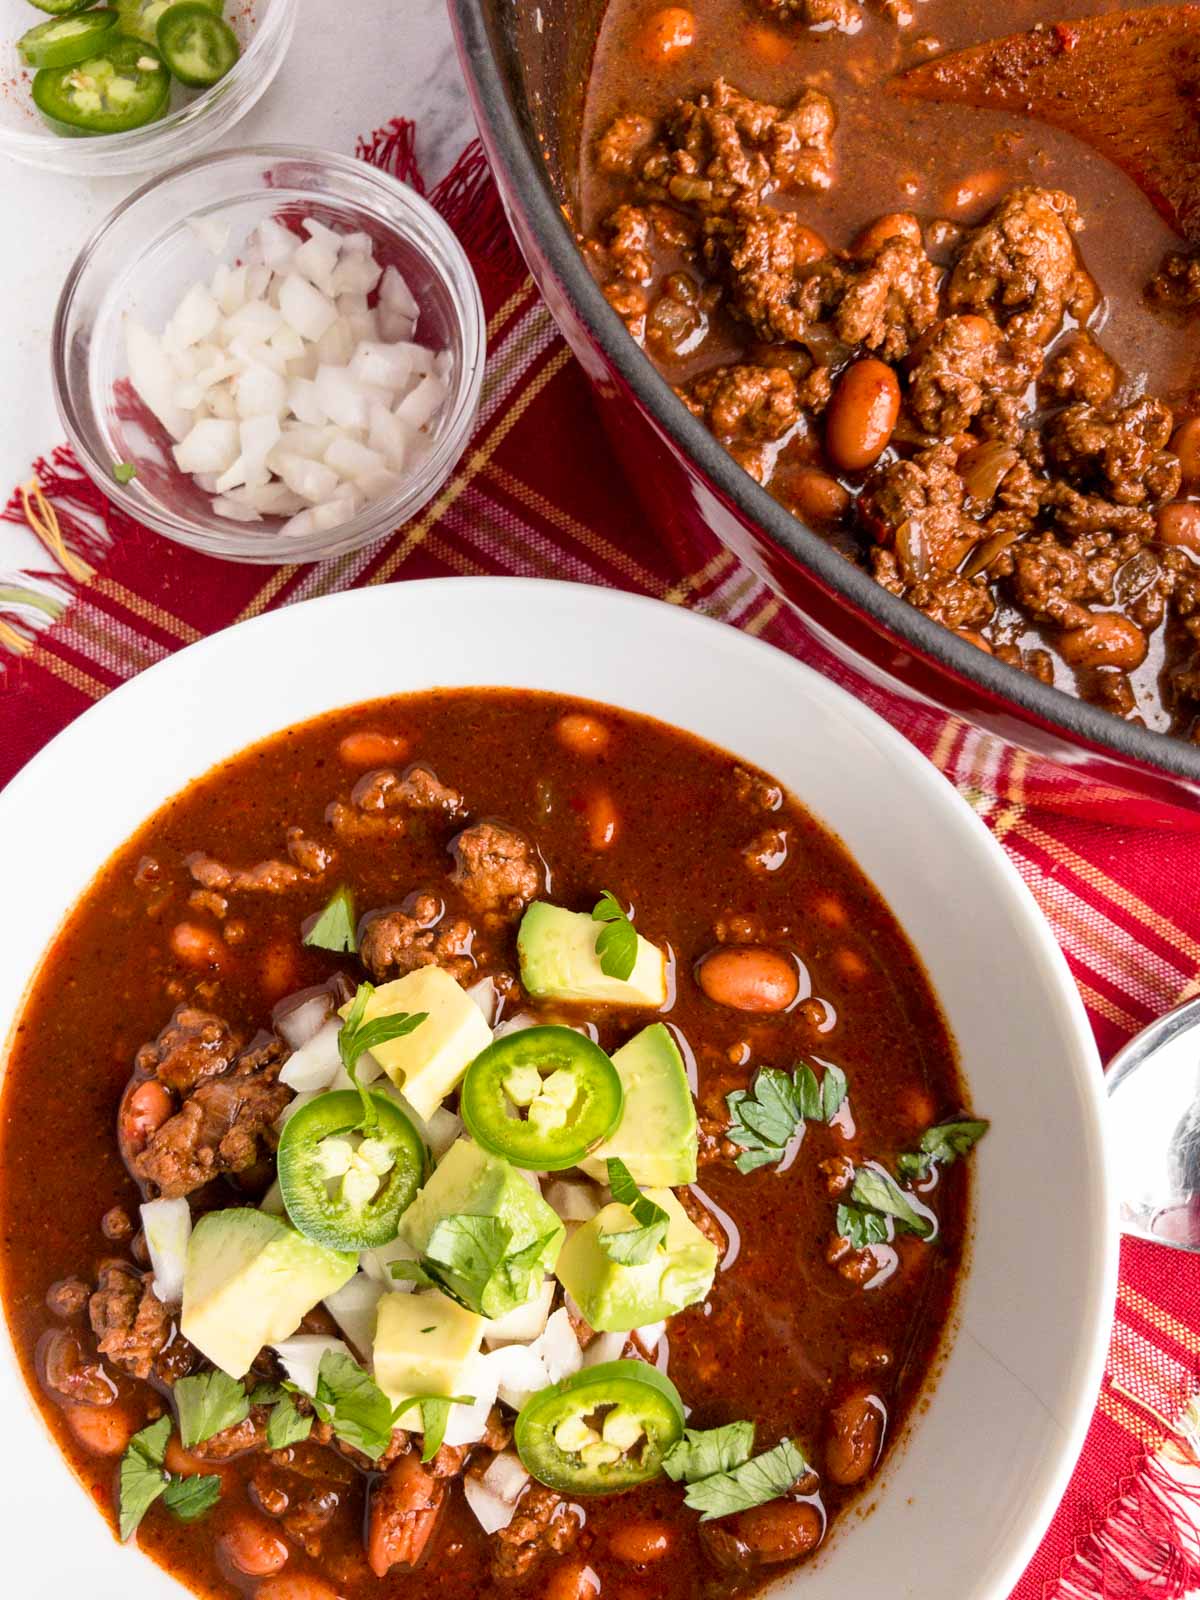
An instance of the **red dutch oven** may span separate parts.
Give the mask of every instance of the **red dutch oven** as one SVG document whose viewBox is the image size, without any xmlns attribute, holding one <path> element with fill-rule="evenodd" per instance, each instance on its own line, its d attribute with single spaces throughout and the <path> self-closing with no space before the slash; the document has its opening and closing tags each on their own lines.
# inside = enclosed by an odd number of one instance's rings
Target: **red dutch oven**
<svg viewBox="0 0 1200 1600">
<path fill-rule="evenodd" d="M 511 225 L 530 269 L 559 327 L 594 385 L 603 422 L 656 531 L 682 554 L 714 535 L 782 596 L 841 677 L 867 694 L 903 729 L 929 724 L 929 711 L 949 716 L 972 748 L 972 770 L 988 774 L 998 797 L 1049 806 L 1096 820 L 1172 828 L 1200 826 L 1200 746 L 1137 726 L 1046 685 L 982 652 L 882 588 L 786 511 L 746 474 L 681 403 L 630 338 L 592 279 L 563 216 L 574 192 L 575 127 L 604 0 L 449 0 L 460 53 L 481 135 Z"/>
</svg>

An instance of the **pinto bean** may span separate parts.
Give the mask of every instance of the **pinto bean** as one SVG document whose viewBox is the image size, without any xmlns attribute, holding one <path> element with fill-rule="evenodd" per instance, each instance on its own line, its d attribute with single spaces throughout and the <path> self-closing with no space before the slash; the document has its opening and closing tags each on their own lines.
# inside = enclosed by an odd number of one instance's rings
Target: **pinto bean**
<svg viewBox="0 0 1200 1600">
<path fill-rule="evenodd" d="M 613 844 L 619 829 L 619 816 L 611 796 L 607 791 L 597 791 L 586 797 L 585 812 L 589 847 L 596 851 L 607 849 Z"/>
<path fill-rule="evenodd" d="M 1173 501 L 1161 507 L 1156 516 L 1158 542 L 1169 546 L 1185 548 L 1200 557 L 1200 502 L 1184 501 Z M 1200 451 L 1200 440 L 1196 448 Z"/>
<path fill-rule="evenodd" d="M 810 1503 L 780 1499 L 742 1512 L 737 1517 L 737 1535 L 746 1544 L 757 1561 L 767 1564 L 796 1558 L 809 1552 L 819 1543 L 824 1531 L 824 1519 L 816 1506 Z"/>
<path fill-rule="evenodd" d="M 829 255 L 830 251 L 827 241 L 814 229 L 806 225 L 797 225 L 792 238 L 793 249 L 792 254 L 793 264 L 797 267 L 808 265 Z"/>
<path fill-rule="evenodd" d="M 258 1586 L 255 1592 L 255 1600 L 339 1600 L 337 1592 L 325 1582 L 308 1574 L 285 1574 L 269 1578 Z"/>
<path fill-rule="evenodd" d="M 218 932 L 196 923 L 184 922 L 173 926 L 169 938 L 171 951 L 180 962 L 194 968 L 221 967 L 227 950 Z"/>
<path fill-rule="evenodd" d="M 855 238 L 850 247 L 851 255 L 858 257 L 868 257 L 877 253 L 888 240 L 898 237 L 905 238 L 918 246 L 924 242 L 920 223 L 914 213 L 902 212 L 892 212 L 884 215 L 865 227 Z"/>
<path fill-rule="evenodd" d="M 184 1448 L 178 1434 L 172 1434 L 168 1441 L 164 1455 L 164 1464 L 168 1471 L 178 1476 L 187 1476 L 207 1474 L 214 1472 L 214 1463 L 207 1461 Z"/>
<path fill-rule="evenodd" d="M 339 758 L 348 766 L 359 768 L 377 768 L 396 765 L 406 757 L 410 748 L 408 740 L 397 734 L 365 729 L 346 734 L 339 743 L 338 750 Z"/>
<path fill-rule="evenodd" d="M 545 1600 L 593 1600 L 600 1592 L 600 1582 L 595 1572 L 581 1560 L 573 1558 L 556 1561 L 546 1577 L 542 1593 Z"/>
<path fill-rule="evenodd" d="M 839 377 L 826 413 L 825 442 L 830 459 L 841 471 L 856 472 L 865 470 L 877 460 L 890 441 L 900 410 L 900 387 L 895 371 L 874 357 L 854 361 Z"/>
<path fill-rule="evenodd" d="M 825 1475 L 835 1484 L 849 1486 L 862 1480 L 873 1467 L 879 1455 L 886 1419 L 886 1411 L 880 1399 L 869 1390 L 861 1389 L 850 1392 L 829 1414 L 825 1451 Z"/>
<path fill-rule="evenodd" d="M 753 22 L 745 30 L 745 40 L 750 52 L 768 65 L 782 65 L 791 58 L 794 48 L 792 40 L 779 30 L 764 23 Z"/>
<path fill-rule="evenodd" d="M 616 1560 L 632 1565 L 645 1565 L 662 1559 L 670 1554 L 675 1544 L 675 1530 L 670 1524 L 662 1521 L 630 1521 L 619 1526 L 609 1538 L 609 1547 Z"/>
<path fill-rule="evenodd" d="M 769 1013 L 783 1010 L 795 1000 L 800 985 L 794 964 L 786 955 L 767 946 L 722 946 L 704 957 L 697 970 L 697 981 L 707 997 L 717 1004 L 744 1011 Z"/>
<path fill-rule="evenodd" d="M 168 1090 L 155 1078 L 142 1083 L 127 1093 L 119 1115 L 119 1136 L 122 1149 L 127 1157 L 141 1153 L 152 1136 L 174 1113 L 174 1103 Z"/>
<path fill-rule="evenodd" d="M 80 1404 L 63 1407 L 71 1431 L 84 1448 L 98 1455 L 113 1457 L 123 1454 L 137 1427 L 135 1420 L 121 1404 L 102 1407 Z"/>
<path fill-rule="evenodd" d="M 864 977 L 869 970 L 867 964 L 857 952 L 847 946 L 837 950 L 832 957 L 833 965 L 842 978 L 852 981 L 857 981 Z"/>
<path fill-rule="evenodd" d="M 289 1554 L 288 1546 L 265 1520 L 250 1513 L 237 1513 L 221 1535 L 220 1544 L 223 1554 L 237 1570 L 249 1576 L 263 1577 L 278 1573 L 287 1562 Z"/>
<path fill-rule="evenodd" d="M 1200 487 L 1200 416 L 1186 418 L 1180 423 L 1171 440 L 1170 447 L 1180 460 L 1183 485 L 1188 488 Z"/>
<path fill-rule="evenodd" d="M 956 217 L 977 212 L 991 204 L 1008 180 L 1005 171 L 999 167 L 972 172 L 946 189 L 940 199 L 940 208 Z"/>
<path fill-rule="evenodd" d="M 793 469 L 776 479 L 777 490 L 791 511 L 800 518 L 817 523 L 827 523 L 839 521 L 850 507 L 850 496 L 846 489 L 831 475 L 813 466 L 805 465 Z"/>
<path fill-rule="evenodd" d="M 665 66 L 687 52 L 695 42 L 697 29 L 695 15 L 683 7 L 669 6 L 653 13 L 642 27 L 638 37 L 638 47 L 641 54 L 652 66 Z"/>
<path fill-rule="evenodd" d="M 277 940 L 267 945 L 260 958 L 260 978 L 263 991 L 272 1002 L 280 999 L 296 988 L 299 981 L 299 975 L 296 946 L 289 942 Z"/>
<path fill-rule="evenodd" d="M 602 753 L 609 745 L 610 735 L 607 725 L 598 719 L 581 713 L 571 713 L 560 718 L 554 728 L 555 736 L 563 746 L 574 754 L 582 756 L 594 756 Z"/>
<path fill-rule="evenodd" d="M 1079 668 L 1114 667 L 1131 671 L 1144 661 L 1148 648 L 1146 636 L 1136 624 L 1121 613 L 1096 613 L 1084 626 L 1064 631 L 1059 640 L 1060 653 L 1069 666 Z"/>
</svg>

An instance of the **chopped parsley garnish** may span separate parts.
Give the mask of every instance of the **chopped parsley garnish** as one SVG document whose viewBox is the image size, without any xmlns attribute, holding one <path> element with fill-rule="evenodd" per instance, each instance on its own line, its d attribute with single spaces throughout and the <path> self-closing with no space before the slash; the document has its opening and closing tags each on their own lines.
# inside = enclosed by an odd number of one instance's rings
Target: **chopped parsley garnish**
<svg viewBox="0 0 1200 1600">
<path fill-rule="evenodd" d="M 152 1504 L 161 1497 L 171 1512 L 185 1522 L 194 1521 L 210 1509 L 220 1497 L 222 1481 L 218 1474 L 179 1476 L 167 1471 L 164 1464 L 166 1450 L 173 1426 L 171 1416 L 165 1415 L 133 1436 L 122 1458 L 119 1473 L 119 1530 L 122 1541 L 130 1539 Z"/>
<path fill-rule="evenodd" d="M 665 1240 L 670 1220 L 666 1211 L 642 1194 L 625 1164 L 620 1159 L 610 1158 L 607 1163 L 609 1183 L 614 1199 L 629 1208 L 638 1223 L 638 1228 L 601 1233 L 598 1241 L 603 1252 L 612 1260 L 623 1265 L 641 1265 L 649 1261 Z"/>
<path fill-rule="evenodd" d="M 629 918 L 611 891 L 605 889 L 592 912 L 592 919 L 604 925 L 597 937 L 595 948 L 602 972 L 607 976 L 623 981 L 630 977 L 635 967 L 637 955 L 637 935 Z"/>
<path fill-rule="evenodd" d="M 331 1426 L 338 1438 L 360 1451 L 372 1460 L 378 1460 L 386 1451 L 391 1441 L 394 1422 L 393 1409 L 387 1397 L 366 1372 L 349 1356 L 338 1351 L 326 1351 L 322 1356 L 319 1368 L 316 1395 L 309 1397 L 318 1418 Z M 294 1393 L 303 1392 L 289 1382 L 284 1386 Z"/>
<path fill-rule="evenodd" d="M 443 1444 L 450 1408 L 455 1404 L 474 1405 L 474 1396 L 414 1396 L 400 1403 L 394 1412 L 397 1420 L 410 1408 L 417 1407 L 420 1413 L 424 1437 L 424 1444 L 421 1458 L 422 1462 L 429 1462 L 437 1455 Z"/>
<path fill-rule="evenodd" d="M 397 1261 L 390 1268 L 392 1277 L 439 1288 L 469 1310 L 493 1320 L 524 1303 L 532 1295 L 534 1277 L 541 1274 L 543 1253 L 555 1234 L 542 1235 L 517 1250 L 512 1250 L 512 1231 L 501 1219 L 491 1216 L 456 1214 L 439 1220 L 432 1231 L 420 1262 Z"/>
<path fill-rule="evenodd" d="M 112 476 L 115 482 L 125 486 L 137 477 L 137 468 L 132 462 L 118 462 L 112 466 Z"/>
<path fill-rule="evenodd" d="M 729 1472 L 745 1464 L 752 1455 L 756 1424 L 747 1420 L 705 1430 L 685 1429 L 683 1437 L 672 1446 L 663 1459 L 663 1469 L 671 1479 L 691 1484 L 716 1475 Z"/>
<path fill-rule="evenodd" d="M 268 1419 L 266 1438 L 268 1450 L 279 1450 L 308 1439 L 313 1423 L 313 1416 L 301 1413 L 290 1395 L 286 1394 L 273 1405 Z"/>
<path fill-rule="evenodd" d="M 727 1137 L 743 1151 L 735 1163 L 743 1174 L 783 1160 L 790 1142 L 804 1121 L 830 1123 L 842 1108 L 848 1094 L 845 1074 L 835 1066 L 826 1066 L 820 1081 L 809 1063 L 799 1063 L 791 1074 L 776 1068 L 760 1068 L 750 1090 L 734 1090 L 725 1097 L 732 1121 Z"/>
<path fill-rule="evenodd" d="M 364 1115 L 360 1128 L 369 1129 L 376 1126 L 378 1118 L 370 1093 L 359 1083 L 356 1070 L 358 1061 L 363 1054 L 390 1040 L 405 1036 L 426 1020 L 428 1013 L 396 1013 L 364 1021 L 366 1008 L 375 990 L 372 984 L 366 982 L 359 984 L 338 1036 L 338 1047 L 343 1066 L 362 1099 Z"/>
<path fill-rule="evenodd" d="M 926 1178 L 934 1165 L 948 1165 L 967 1153 L 986 1133 L 990 1125 L 986 1120 L 962 1119 L 941 1124 L 930 1128 L 922 1135 L 917 1152 L 899 1155 L 896 1166 L 904 1177 L 919 1180 Z"/>
<path fill-rule="evenodd" d="M 889 1228 L 887 1219 L 882 1213 L 851 1204 L 839 1204 L 836 1214 L 836 1230 L 839 1236 L 849 1241 L 855 1249 L 861 1249 L 871 1244 L 888 1242 Z"/>
<path fill-rule="evenodd" d="M 852 1204 L 839 1206 L 837 1216 L 838 1231 L 859 1249 L 867 1244 L 884 1242 L 889 1236 L 885 1219 L 890 1219 L 895 1230 L 913 1233 L 921 1238 L 931 1238 L 936 1226 L 932 1218 L 916 1209 L 913 1199 L 885 1169 L 876 1165 L 858 1167 L 849 1193 Z M 844 1222 L 849 1231 L 842 1231 Z"/>
<path fill-rule="evenodd" d="M 178 1411 L 182 1446 L 188 1450 L 227 1429 L 238 1425 L 249 1416 L 250 1404 L 242 1383 L 218 1369 L 178 1380 L 173 1390 Z"/>
<path fill-rule="evenodd" d="M 356 923 L 352 892 L 344 886 L 339 888 L 316 918 L 312 926 L 302 938 L 305 946 L 321 948 L 337 953 L 357 953 Z"/>
<path fill-rule="evenodd" d="M 772 1449 L 739 1465 L 690 1483 L 685 1495 L 685 1505 L 702 1513 L 700 1521 L 708 1521 L 763 1504 L 782 1495 L 809 1470 L 807 1461 L 798 1447 L 786 1437 Z"/>
</svg>

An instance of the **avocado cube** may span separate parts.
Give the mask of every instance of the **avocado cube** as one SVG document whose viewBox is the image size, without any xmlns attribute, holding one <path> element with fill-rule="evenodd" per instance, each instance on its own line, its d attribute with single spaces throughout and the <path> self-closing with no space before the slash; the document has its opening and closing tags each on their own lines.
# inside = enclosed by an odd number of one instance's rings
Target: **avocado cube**
<svg viewBox="0 0 1200 1600">
<path fill-rule="evenodd" d="M 565 1233 L 562 1222 L 529 1181 L 517 1169 L 465 1138 L 456 1140 L 400 1220 L 400 1236 L 419 1253 L 424 1253 L 435 1225 L 450 1215 L 494 1216 L 511 1230 L 510 1252 L 515 1253 L 536 1240 L 549 1236 L 538 1258 L 546 1271 L 552 1270 Z"/>
<path fill-rule="evenodd" d="M 408 1034 L 373 1047 L 371 1055 L 421 1118 L 428 1120 L 447 1095 L 458 1085 L 472 1059 L 492 1042 L 491 1032 L 478 1006 L 445 970 L 429 965 L 377 988 L 365 1006 L 364 1021 L 401 1012 L 427 1014 L 425 1020 Z"/>
<path fill-rule="evenodd" d="M 470 1392 L 467 1386 L 472 1361 L 480 1350 L 485 1320 L 434 1289 L 410 1293 L 386 1293 L 379 1302 L 373 1355 L 375 1380 L 394 1406 L 414 1396 L 455 1396 Z M 402 1425 L 419 1430 L 421 1420 L 415 1412 L 399 1419 Z"/>
<path fill-rule="evenodd" d="M 605 1184 L 608 1180 L 607 1162 L 611 1157 L 623 1160 L 636 1184 L 643 1187 L 675 1187 L 696 1181 L 698 1138 L 696 1113 L 682 1057 L 669 1029 L 660 1022 L 646 1027 L 611 1056 L 625 1092 L 621 1120 L 612 1134 L 579 1164 L 588 1175 Z"/>
<path fill-rule="evenodd" d="M 635 965 L 627 980 L 605 975 L 596 952 L 596 941 L 604 926 L 585 912 L 577 913 L 542 902 L 533 902 L 524 913 L 518 935 L 518 950 L 523 985 L 531 995 L 542 998 L 659 1008 L 667 999 L 665 958 L 662 951 L 638 935 Z"/>
<path fill-rule="evenodd" d="M 555 1274 L 575 1302 L 585 1320 L 597 1331 L 626 1331 L 661 1320 L 704 1298 L 711 1287 L 717 1264 L 717 1248 L 699 1232 L 669 1189 L 647 1191 L 647 1197 L 667 1212 L 669 1220 L 665 1243 L 646 1264 L 624 1266 L 606 1255 L 599 1241 L 604 1233 L 632 1230 L 639 1225 L 630 1208 L 616 1201 L 603 1208 L 591 1221 L 577 1228 L 560 1252 Z"/>
<path fill-rule="evenodd" d="M 236 1379 L 243 1377 L 264 1345 L 273 1344 L 293 1334 L 308 1311 L 351 1279 L 359 1267 L 357 1253 L 332 1251 L 309 1240 L 279 1218 L 250 1206 L 208 1213 L 195 1225 L 188 1248 L 184 1280 L 181 1328 L 186 1338 L 218 1367 Z"/>
</svg>

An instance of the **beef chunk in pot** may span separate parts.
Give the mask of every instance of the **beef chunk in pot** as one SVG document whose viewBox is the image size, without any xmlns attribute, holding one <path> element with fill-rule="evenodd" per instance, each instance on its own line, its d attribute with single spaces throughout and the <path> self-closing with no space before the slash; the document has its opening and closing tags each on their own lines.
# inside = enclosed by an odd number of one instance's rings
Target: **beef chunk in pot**
<svg viewBox="0 0 1200 1600">
<path fill-rule="evenodd" d="M 862 24 L 862 11 L 856 0 L 758 0 L 759 8 L 769 17 L 787 22 L 798 22 L 811 27 L 832 26 L 844 32 L 856 32 Z"/>
<path fill-rule="evenodd" d="M 71 1330 L 57 1329 L 46 1334 L 38 1346 L 37 1359 L 38 1371 L 44 1386 L 55 1394 L 70 1401 L 96 1406 L 109 1406 L 117 1397 L 117 1385 L 81 1335 Z"/>
<path fill-rule="evenodd" d="M 399 910 L 383 912 L 369 921 L 363 931 L 359 955 L 377 983 L 431 965 L 440 966 L 461 982 L 467 981 L 476 969 L 471 953 L 475 932 L 465 919 L 442 920 L 443 908 L 441 901 L 432 894 L 419 894 L 412 902 L 411 911 Z"/>
<path fill-rule="evenodd" d="M 49 1310 L 55 1315 L 65 1319 L 81 1315 L 87 1308 L 91 1293 L 90 1287 L 81 1279 L 74 1277 L 68 1277 L 53 1284 L 46 1294 L 46 1303 Z"/>
<path fill-rule="evenodd" d="M 89 1317 L 100 1353 L 138 1379 L 155 1377 L 168 1385 L 186 1374 L 195 1362 L 195 1352 L 179 1332 L 172 1312 L 156 1296 L 150 1278 L 125 1261 L 110 1261 L 101 1266 L 98 1285 L 89 1302 Z"/>
<path fill-rule="evenodd" d="M 154 1042 L 141 1047 L 135 1062 L 138 1071 L 154 1076 L 177 1093 L 187 1093 L 205 1078 L 223 1073 L 231 1066 L 241 1046 L 241 1041 L 223 1019 L 192 1006 L 181 1006 Z"/>
<path fill-rule="evenodd" d="M 1081 401 L 1093 406 L 1100 406 L 1111 400 L 1118 386 L 1120 376 L 1117 366 L 1090 334 L 1081 333 L 1064 341 L 1047 363 L 1039 383 L 1039 391 L 1044 403 Z"/>
<path fill-rule="evenodd" d="M 723 443 L 778 440 L 794 427 L 810 397 L 787 370 L 780 367 L 738 366 L 719 367 L 699 378 L 679 393 L 692 412 L 703 420 Z M 828 396 L 828 374 L 822 367 L 825 382 L 814 385 L 817 394 Z"/>
<path fill-rule="evenodd" d="M 467 903 L 476 911 L 515 917 L 539 891 L 541 876 L 532 847 L 520 833 L 499 823 L 482 821 L 466 829 L 453 842 L 452 848 L 455 860 L 452 877 Z"/>
<path fill-rule="evenodd" d="M 1041 366 L 1041 348 L 1025 338 L 1007 341 L 994 324 L 977 314 L 950 316 L 935 325 L 917 347 L 909 375 L 908 402 L 916 421 L 925 432 L 944 437 L 965 431 L 980 413 L 991 407 L 998 396 L 1021 396 Z"/>
<path fill-rule="evenodd" d="M 153 1133 L 143 1151 L 132 1160 L 134 1175 L 169 1198 L 186 1196 L 220 1174 L 245 1172 L 277 1144 L 274 1124 L 292 1097 L 290 1089 L 278 1082 L 278 1074 L 287 1054 L 281 1042 L 273 1039 L 263 1046 L 244 1053 L 232 1069 L 219 1077 L 205 1079 L 185 1100 L 180 1110 Z"/>
<path fill-rule="evenodd" d="M 232 1459 L 265 1448 L 269 1406 L 254 1406 L 243 1420 L 220 1431 L 193 1447 L 193 1452 L 198 1458 L 207 1462 L 218 1462 Z"/>
<path fill-rule="evenodd" d="M 1181 472 L 1178 458 L 1166 448 L 1172 434 L 1172 413 L 1159 401 L 1143 397 L 1128 406 L 1073 404 L 1050 418 L 1042 431 L 1047 462 L 1060 475 L 1078 488 L 1092 489 L 1119 505 L 1134 506 L 1156 503 L 1173 498 L 1180 488 Z"/>
<path fill-rule="evenodd" d="M 890 361 L 901 359 L 936 319 L 941 272 L 926 254 L 920 242 L 905 236 L 890 237 L 864 261 L 847 263 L 835 273 L 828 297 L 831 302 L 829 319 L 838 338 L 848 345 L 859 345 Z"/>
<path fill-rule="evenodd" d="M 514 1581 L 525 1577 L 538 1561 L 547 1554 L 561 1554 L 570 1549 L 577 1539 L 582 1523 L 579 1513 L 558 1494 L 536 1483 L 531 1483 L 522 1494 L 512 1521 L 495 1535 L 492 1558 L 492 1573 L 499 1581 Z"/>
<path fill-rule="evenodd" d="M 1147 296 L 1152 304 L 1182 315 L 1192 316 L 1200 306 L 1200 255 L 1171 250 L 1165 254 L 1159 269 L 1147 286 Z"/>
<path fill-rule="evenodd" d="M 966 488 L 958 472 L 955 448 L 947 443 L 919 453 L 910 460 L 887 461 L 871 474 L 858 503 L 859 518 L 878 543 L 893 552 L 901 582 L 912 585 L 956 569 L 982 529 L 964 510 Z"/>
<path fill-rule="evenodd" d="M 304 835 L 299 827 L 290 827 L 287 833 L 288 861 L 266 859 L 246 868 L 235 868 L 202 853 L 189 856 L 188 865 L 191 875 L 204 890 L 225 893 L 252 892 L 280 894 L 298 885 L 318 880 L 333 859 L 331 851 Z"/>
<path fill-rule="evenodd" d="M 448 1484 L 444 1478 L 438 1478 L 420 1462 L 418 1453 L 411 1450 L 390 1466 L 372 1492 L 369 1511 L 367 1542 L 368 1561 L 376 1577 L 383 1578 L 395 1566 L 412 1571 L 425 1557 L 445 1503 Z"/>
<path fill-rule="evenodd" d="M 1083 293 L 1085 279 L 1080 268 L 1073 237 L 1081 226 L 1075 201 L 1066 193 L 1029 186 L 1015 189 L 1006 196 L 987 221 L 966 242 L 953 269 L 948 286 L 948 301 L 952 310 L 990 312 L 1010 337 L 1025 337 L 1044 345 L 1058 330 L 1065 312 Z"/>
<path fill-rule="evenodd" d="M 438 814 L 452 816 L 462 809 L 463 797 L 458 791 L 441 783 L 428 768 L 415 764 L 402 775 L 390 767 L 366 773 L 355 786 L 349 802 L 336 801 L 329 807 L 328 820 L 339 837 L 349 840 L 399 835 L 407 831 L 415 814 Z"/>
<path fill-rule="evenodd" d="M 731 208 L 728 215 L 711 219 L 706 225 L 704 256 L 709 268 L 727 284 L 727 307 L 733 315 L 748 323 L 760 340 L 801 343 L 836 294 L 837 281 L 826 244 L 793 213 L 747 201 Z"/>
</svg>

